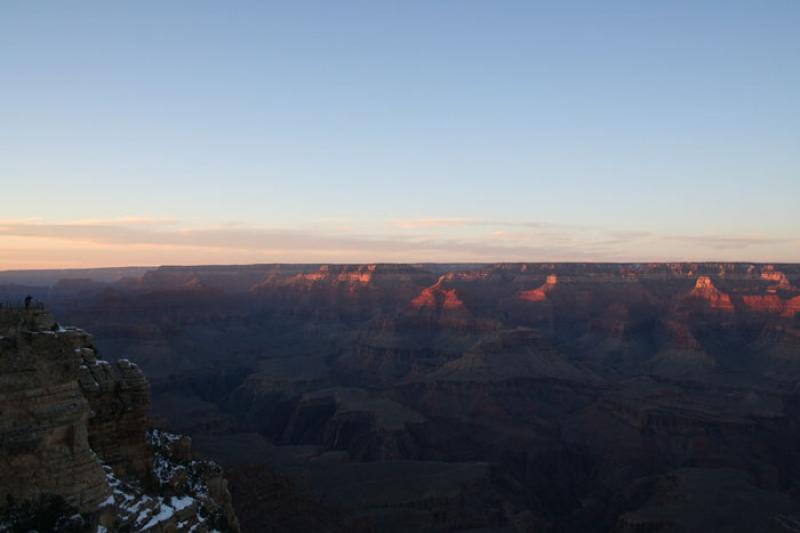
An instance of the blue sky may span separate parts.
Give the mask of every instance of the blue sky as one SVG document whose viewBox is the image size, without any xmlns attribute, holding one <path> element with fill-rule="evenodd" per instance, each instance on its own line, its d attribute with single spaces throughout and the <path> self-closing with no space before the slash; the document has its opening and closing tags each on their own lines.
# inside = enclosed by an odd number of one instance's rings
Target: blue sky
<svg viewBox="0 0 800 533">
<path fill-rule="evenodd" d="M 707 259 L 799 261 L 800 245 L 800 1 L 601 2 L 372 1 L 356 2 L 6 2 L 0 5 L 0 169 L 4 212 L 0 213 L 0 268 L 288 261 L 702 260 Z"/>
</svg>

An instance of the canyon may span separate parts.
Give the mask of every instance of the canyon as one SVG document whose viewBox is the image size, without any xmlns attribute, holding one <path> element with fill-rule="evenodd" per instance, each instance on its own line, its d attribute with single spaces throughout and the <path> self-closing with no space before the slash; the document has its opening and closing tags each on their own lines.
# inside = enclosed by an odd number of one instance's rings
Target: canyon
<svg viewBox="0 0 800 533">
<path fill-rule="evenodd" d="M 3 423 L 19 419 L 21 397 L 53 414 L 48 426 L 33 434 L 55 452 L 42 453 L 13 426 L 2 426 L 3 446 L 39 469 L 67 468 L 59 475 L 0 488 L 35 500 L 45 492 L 59 492 L 70 507 L 95 512 L 114 492 L 114 483 L 130 485 L 152 474 L 158 458 L 180 457 L 185 466 L 200 457 L 221 467 L 202 467 L 211 499 L 193 505 L 244 531 L 431 531 L 572 532 L 800 531 L 800 265 L 729 263 L 596 264 L 588 263 L 512 263 L 500 264 L 263 265 L 175 267 L 113 271 L 0 272 L 0 301 L 19 301 L 29 294 L 53 311 L 29 327 L 22 343 L 18 320 L 0 332 Z M 184 493 L 148 496 L 166 506 Z M 35 368 L 10 365 L 21 356 L 38 361 Z M 56 326 L 54 318 L 92 332 Z M 65 492 L 62 479 L 79 479 Z M 19 472 L 1 479 L 22 479 Z"/>
</svg>

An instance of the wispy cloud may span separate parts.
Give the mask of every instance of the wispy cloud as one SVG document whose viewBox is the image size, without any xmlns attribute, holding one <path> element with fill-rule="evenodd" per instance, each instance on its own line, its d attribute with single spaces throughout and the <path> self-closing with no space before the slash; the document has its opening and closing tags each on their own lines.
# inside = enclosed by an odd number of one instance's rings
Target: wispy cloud
<svg viewBox="0 0 800 533">
<path fill-rule="evenodd" d="M 318 224 L 309 229 L 279 229 L 236 224 L 196 227 L 175 220 L 138 217 L 80 220 L 68 222 L 47 222 L 37 219 L 0 221 L 0 268 L 17 268 L 25 266 L 109 266 L 114 265 L 255 262 L 357 262 L 384 261 L 410 262 L 433 261 L 449 262 L 510 261 L 645 261 L 668 260 L 749 260 L 800 261 L 798 241 L 760 236 L 716 235 L 663 235 L 642 231 L 618 231 L 599 228 L 554 225 L 537 222 L 502 222 L 467 219 L 413 219 L 412 225 L 398 225 L 396 221 L 370 226 L 371 232 L 359 232 L 357 224 Z M 462 231 L 480 227 L 486 231 Z"/>
<path fill-rule="evenodd" d="M 772 238 L 764 236 L 732 236 L 710 235 L 695 235 L 691 236 L 683 235 L 671 235 L 663 237 L 664 240 L 673 241 L 677 241 L 706 247 L 718 250 L 727 250 L 747 248 L 757 246 L 784 245 L 798 242 L 791 239 L 779 238 Z"/>
<path fill-rule="evenodd" d="M 405 229 L 430 228 L 444 228 L 463 227 L 469 225 L 474 225 L 481 222 L 470 219 L 462 218 L 412 218 L 410 219 L 398 219 L 391 222 L 394 227 Z"/>
<path fill-rule="evenodd" d="M 104 219 L 93 218 L 85 219 L 81 219 L 70 222 L 71 225 L 102 226 L 157 226 L 174 225 L 178 224 L 178 220 L 173 219 L 137 216 L 125 216 L 121 217 Z"/>
<path fill-rule="evenodd" d="M 547 227 L 551 225 L 542 222 L 512 221 L 493 220 L 487 219 L 459 218 L 447 218 L 424 217 L 420 218 L 416 218 L 396 219 L 391 222 L 394 227 L 405 229 L 430 228 L 457 228 L 473 226 L 496 227 L 513 227 L 536 228 Z"/>
</svg>

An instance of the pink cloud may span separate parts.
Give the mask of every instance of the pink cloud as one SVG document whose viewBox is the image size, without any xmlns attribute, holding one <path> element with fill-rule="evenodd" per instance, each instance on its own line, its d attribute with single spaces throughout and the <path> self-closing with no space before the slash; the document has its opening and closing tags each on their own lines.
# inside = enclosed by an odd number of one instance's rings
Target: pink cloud
<svg viewBox="0 0 800 533">
<path fill-rule="evenodd" d="M 557 261 L 655 261 L 663 260 L 800 261 L 798 242 L 775 238 L 731 235 L 713 236 L 663 236 L 642 232 L 623 233 L 594 228 L 572 228 L 535 223 L 511 223 L 490 227 L 489 231 L 463 232 L 458 228 L 471 225 L 492 226 L 489 222 L 466 219 L 422 219 L 428 226 L 414 226 L 415 233 L 391 231 L 367 234 L 350 229 L 340 230 L 332 226 L 310 230 L 263 228 L 239 224 L 199 228 L 186 226 L 175 220 L 130 217 L 122 219 L 90 220 L 56 223 L 33 220 L 0 222 L 0 269 L 52 266 L 88 266 L 281 262 L 434 262 Z"/>
</svg>

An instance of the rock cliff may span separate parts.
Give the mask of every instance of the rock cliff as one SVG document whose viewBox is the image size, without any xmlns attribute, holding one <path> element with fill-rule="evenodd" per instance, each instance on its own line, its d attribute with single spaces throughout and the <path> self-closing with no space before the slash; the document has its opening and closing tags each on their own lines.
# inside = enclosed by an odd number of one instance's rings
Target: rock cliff
<svg viewBox="0 0 800 533">
<path fill-rule="evenodd" d="M 2 309 L 0 316 L 0 454 L 0 506 L 11 506 L 21 502 L 41 500 L 49 495 L 57 495 L 68 505 L 80 511 L 91 511 L 111 494 L 105 475 L 96 455 L 89 445 L 88 425 L 91 409 L 78 384 L 79 361 L 74 352 L 74 331 L 48 327 L 53 322 L 51 317 L 41 309 Z"/>
<path fill-rule="evenodd" d="M 709 276 L 699 276 L 696 281 L 695 288 L 691 291 L 690 296 L 696 298 L 706 301 L 711 308 L 723 311 L 733 311 L 734 308 L 731 299 L 729 295 L 718 290 Z"/>
<path fill-rule="evenodd" d="M 0 530 L 117 531 L 238 531 L 238 525 L 222 470 L 213 463 L 193 459 L 189 438 L 147 429 L 147 411 L 149 407 L 149 384 L 138 366 L 124 359 L 112 364 L 98 358 L 91 336 L 81 329 L 61 327 L 41 306 L 31 305 L 0 308 L 0 469 Z"/>
</svg>

